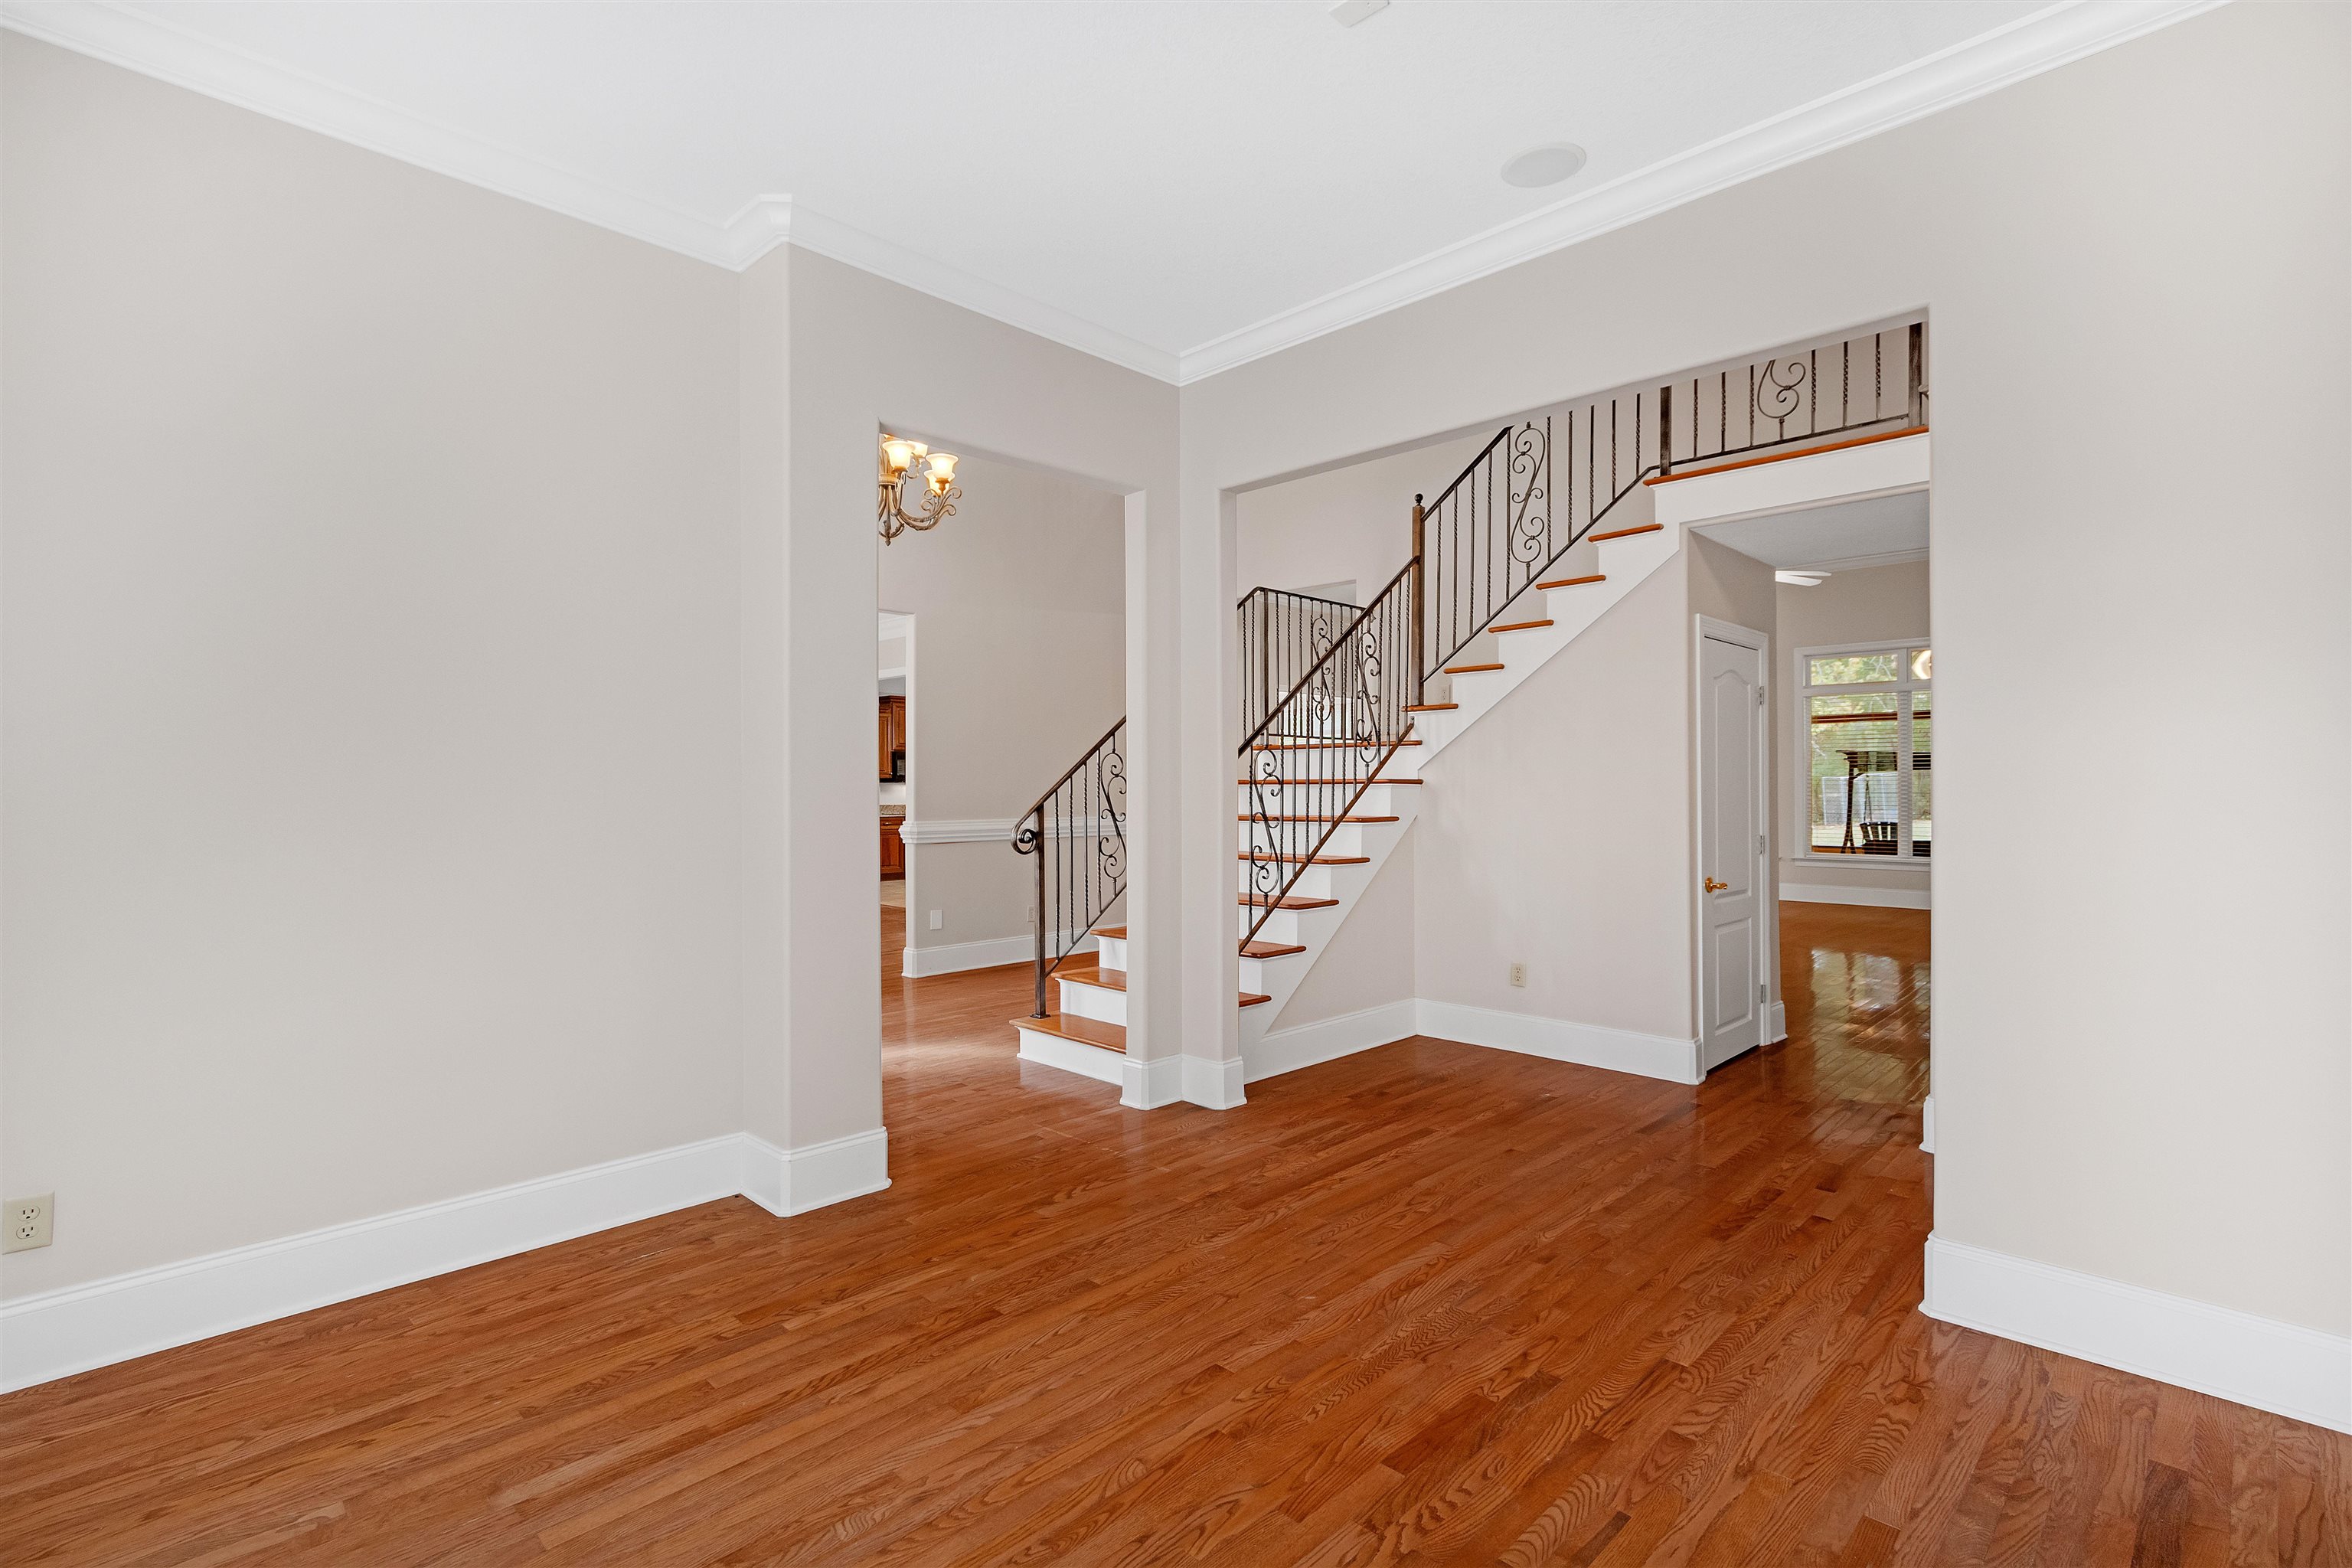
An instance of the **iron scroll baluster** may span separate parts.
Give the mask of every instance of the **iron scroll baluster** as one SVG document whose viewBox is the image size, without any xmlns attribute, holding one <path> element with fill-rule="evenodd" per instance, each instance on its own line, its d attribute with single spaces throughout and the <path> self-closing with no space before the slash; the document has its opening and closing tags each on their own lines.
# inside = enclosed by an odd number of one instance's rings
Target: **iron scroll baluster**
<svg viewBox="0 0 2352 1568">
<path fill-rule="evenodd" d="M 1048 983 L 1052 969 L 1076 948 L 1126 889 L 1128 870 L 1126 837 L 1127 785 L 1123 716 L 1024 813 L 1011 840 L 1016 853 L 1034 856 L 1034 1017 L 1048 1016 Z"/>
<path fill-rule="evenodd" d="M 1589 537 L 1647 479 L 1685 470 L 1696 462 L 1795 446 L 1853 431 L 1926 426 L 1925 322 L 1913 323 L 1717 370 L 1711 387 L 1701 374 L 1688 378 L 1687 447 L 1677 449 L 1678 401 L 1672 383 L 1624 391 L 1499 430 L 1433 502 L 1415 501 L 1413 557 L 1426 580 L 1425 599 L 1412 616 L 1422 671 L 1440 673 L 1516 605 L 1526 612 L 1514 619 L 1540 618 L 1526 601 L 1568 552 Z M 1898 331 L 1907 340 L 1906 396 L 1892 407 L 1885 388 L 1886 338 Z M 1742 440 L 1730 440 L 1729 407 L 1735 397 L 1744 401 Z M 1554 473 L 1562 467 L 1569 475 L 1563 510 L 1554 513 Z M 1574 505 L 1579 440 L 1583 446 L 1584 506 Z M 1824 358 L 1840 383 L 1833 399 L 1821 386 Z M 1859 388 L 1858 348 L 1869 356 L 1869 385 Z M 1715 421 L 1705 421 L 1703 405 L 1709 393 L 1717 405 Z M 1704 428 L 1716 426 L 1717 445 L 1704 448 Z M 1655 416 L 1644 404 L 1654 391 Z"/>
</svg>

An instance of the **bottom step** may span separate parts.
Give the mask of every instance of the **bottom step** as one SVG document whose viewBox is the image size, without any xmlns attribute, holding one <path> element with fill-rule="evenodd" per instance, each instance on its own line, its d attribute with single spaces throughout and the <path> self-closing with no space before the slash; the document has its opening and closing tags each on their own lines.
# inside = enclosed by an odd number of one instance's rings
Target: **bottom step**
<svg viewBox="0 0 2352 1568">
<path fill-rule="evenodd" d="M 1061 1038 L 1070 1042 L 1123 1055 L 1126 1050 L 1126 1031 L 1123 1026 L 1078 1016 L 1054 1015 L 1044 1018 L 1024 1017 L 1013 1020 L 1013 1025 L 1024 1032 Z"/>
<path fill-rule="evenodd" d="M 1045 1018 L 1023 1017 L 1011 1020 L 1020 1036 L 1020 1058 L 1116 1086 L 1124 1085 L 1126 1030 L 1121 1026 L 1068 1016 L 1052 1016 Z"/>
</svg>

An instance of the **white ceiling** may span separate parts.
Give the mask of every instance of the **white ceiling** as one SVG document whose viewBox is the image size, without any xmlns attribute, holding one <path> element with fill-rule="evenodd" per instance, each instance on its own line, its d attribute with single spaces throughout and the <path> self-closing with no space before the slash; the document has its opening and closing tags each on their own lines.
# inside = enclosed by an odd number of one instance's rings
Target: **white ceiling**
<svg viewBox="0 0 2352 1568">
<path fill-rule="evenodd" d="M 1776 569 L 1811 567 L 1843 571 L 1927 558 L 1929 545 L 1929 496 L 1923 489 L 1819 507 L 1805 508 L 1731 521 L 1695 526 L 1692 530 Z"/>
<path fill-rule="evenodd" d="M 1675 4 L 1403 0 L 1351 29 L 1334 24 L 1321 0 L 730 4 L 112 4 L 5 0 L 6 25 L 719 263 L 740 267 L 783 237 L 1152 374 L 1189 380 L 2031 74 L 2205 7 L 2211 0 L 2042 5 L 2034 0 L 1760 0 Z M 1580 142 L 1591 162 L 1566 184 L 1529 191 L 1504 184 L 1498 167 L 1528 145 Z"/>
</svg>

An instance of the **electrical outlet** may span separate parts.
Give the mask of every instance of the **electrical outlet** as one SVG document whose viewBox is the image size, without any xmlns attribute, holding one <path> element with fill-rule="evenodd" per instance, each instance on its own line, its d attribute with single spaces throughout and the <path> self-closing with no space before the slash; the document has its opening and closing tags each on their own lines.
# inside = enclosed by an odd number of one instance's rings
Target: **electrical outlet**
<svg viewBox="0 0 2352 1568">
<path fill-rule="evenodd" d="M 54 1194 L 43 1194 L 36 1197 L 6 1201 L 5 1205 L 5 1232 L 0 1238 L 0 1252 L 10 1252 L 47 1247 L 51 1244 Z"/>
<path fill-rule="evenodd" d="M 1508 976 L 1510 984 L 1515 987 L 1524 987 L 1527 983 L 1527 973 L 1526 965 L 1522 963 L 1515 963 L 1509 965 Z"/>
<path fill-rule="evenodd" d="M 929 912 L 929 929 L 932 931 L 939 931 L 943 929 L 943 911 L 939 910 L 933 910 Z"/>
</svg>

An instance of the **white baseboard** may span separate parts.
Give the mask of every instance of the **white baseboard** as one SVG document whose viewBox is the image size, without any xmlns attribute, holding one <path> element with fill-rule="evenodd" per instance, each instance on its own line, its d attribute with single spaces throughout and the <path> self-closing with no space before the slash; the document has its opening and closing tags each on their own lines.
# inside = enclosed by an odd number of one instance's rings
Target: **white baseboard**
<svg viewBox="0 0 2352 1568">
<path fill-rule="evenodd" d="M 1317 1065 L 1408 1037 L 1419 1032 L 1417 1001 L 1407 998 L 1367 1009 L 1268 1033 L 1244 1048 L 1244 1079 L 1255 1081 Z"/>
<path fill-rule="evenodd" d="M 1423 998 L 1417 1002 L 1418 1034 L 1687 1084 L 1699 1082 L 1697 1042 Z"/>
<path fill-rule="evenodd" d="M 1035 951 L 1034 936 L 1025 934 L 967 942 L 919 947 L 909 944 L 902 950 L 901 973 L 904 978 L 919 978 L 1034 961 Z M 1098 943 L 1093 935 L 1081 938 L 1071 951 L 1082 952 L 1097 951 Z"/>
<path fill-rule="evenodd" d="M 1191 1103 L 1211 1109 L 1236 1109 L 1245 1103 L 1244 1058 L 1238 1058 L 1219 1059 L 1188 1056 L 1180 1058 L 1182 1065 L 1182 1099 Z"/>
<path fill-rule="evenodd" d="M 1131 1057 L 1123 1058 L 1120 1104 L 1136 1109 L 1153 1109 L 1181 1101 L 1185 1076 L 1183 1057 L 1171 1056 L 1142 1062 Z"/>
<path fill-rule="evenodd" d="M 1932 908 L 1930 889 L 1859 887 L 1782 882 L 1778 890 L 1780 900 L 1852 905 L 1853 906 L 1928 910 Z"/>
<path fill-rule="evenodd" d="M 1123 1054 L 1024 1027 L 1018 1031 L 1020 1043 L 1017 1054 L 1021 1059 L 1076 1074 L 1124 1089 L 1128 1059 Z"/>
<path fill-rule="evenodd" d="M 1785 1002 L 1776 1000 L 1769 1004 L 1767 1009 L 1765 1044 L 1776 1043 L 1787 1039 L 1787 1035 Z"/>
<path fill-rule="evenodd" d="M 1928 1316 L 2343 1432 L 2352 1432 L 2352 1340 L 1942 1238 L 1931 1233 L 1927 1244 L 1925 1311 Z"/>
<path fill-rule="evenodd" d="M 880 1128 L 817 1144 L 785 1150 L 749 1133 L 741 1134 L 740 1192 L 779 1216 L 788 1216 L 882 1190 L 888 1186 L 887 1130 Z"/>
<path fill-rule="evenodd" d="M 879 1131 L 786 1154 L 740 1132 L 1 1303 L 0 1391 L 15 1390 L 740 1193 L 777 1211 L 789 1192 L 793 1214 L 887 1186 L 885 1134 Z M 775 1170 L 772 1186 L 756 1195 L 746 1189 L 751 1168 L 770 1162 Z"/>
<path fill-rule="evenodd" d="M 1935 1098 L 1930 1094 L 1923 1098 L 1922 1110 L 1922 1140 L 1919 1146 L 1922 1151 L 1933 1154 L 1935 1151 Z"/>
</svg>

